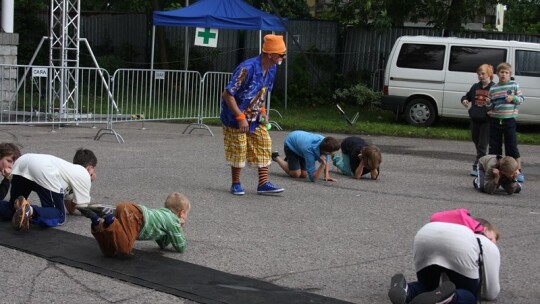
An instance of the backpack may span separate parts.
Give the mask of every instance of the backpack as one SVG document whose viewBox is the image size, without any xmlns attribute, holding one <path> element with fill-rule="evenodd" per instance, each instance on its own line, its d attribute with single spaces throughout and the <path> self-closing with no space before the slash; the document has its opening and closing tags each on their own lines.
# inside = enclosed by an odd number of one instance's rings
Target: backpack
<svg viewBox="0 0 540 304">
<path fill-rule="evenodd" d="M 458 224 L 466 226 L 471 229 L 474 233 L 483 234 L 484 228 L 482 224 L 470 216 L 470 215 L 467 209 L 463 208 L 459 209 L 445 211 L 437 212 L 431 215 L 430 222 L 442 222 Z"/>
</svg>

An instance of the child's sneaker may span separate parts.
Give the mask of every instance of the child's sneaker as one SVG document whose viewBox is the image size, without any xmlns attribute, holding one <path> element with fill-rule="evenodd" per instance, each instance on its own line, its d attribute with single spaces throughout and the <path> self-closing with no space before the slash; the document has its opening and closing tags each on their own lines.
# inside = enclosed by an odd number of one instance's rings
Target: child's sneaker
<svg viewBox="0 0 540 304">
<path fill-rule="evenodd" d="M 525 177 L 524 179 L 524 175 L 521 171 L 517 177 L 517 182 L 522 183 L 524 183 Z"/>
<path fill-rule="evenodd" d="M 402 304 L 406 303 L 407 293 L 407 288 L 408 288 L 404 275 L 400 273 L 393 276 L 391 280 L 391 285 L 388 294 L 390 301 L 394 304 Z"/>
<path fill-rule="evenodd" d="M 455 291 L 455 285 L 450 281 L 446 281 L 441 284 L 438 288 L 430 292 L 425 292 L 420 294 L 413 299 L 409 304 L 445 304 L 449 303 L 453 300 Z"/>
<path fill-rule="evenodd" d="M 277 193 L 283 192 L 284 190 L 284 188 L 279 187 L 275 186 L 271 183 L 270 182 L 266 182 L 266 183 L 260 186 L 258 186 L 257 190 L 257 194 Z"/>
<path fill-rule="evenodd" d="M 273 161 L 276 161 L 276 158 L 280 156 L 278 151 L 274 151 L 276 152 L 272 152 L 271 157 Z"/>
<path fill-rule="evenodd" d="M 477 165 L 473 165 L 472 168 L 471 172 L 470 170 L 470 175 L 472 176 L 476 176 L 474 177 L 478 176 L 478 167 Z"/>
<path fill-rule="evenodd" d="M 14 201 L 15 212 L 12 219 L 12 226 L 15 230 L 20 231 L 21 229 L 28 230 L 31 216 L 31 207 L 28 201 L 22 196 L 20 196 Z"/>
<path fill-rule="evenodd" d="M 116 210 L 116 206 L 99 204 L 89 204 L 88 207 L 91 210 L 96 213 L 99 217 L 103 218 L 109 215 L 115 215 Z"/>
<path fill-rule="evenodd" d="M 234 195 L 244 195 L 245 193 L 243 188 L 241 184 L 239 183 L 233 183 L 231 187 L 230 192 Z"/>
</svg>

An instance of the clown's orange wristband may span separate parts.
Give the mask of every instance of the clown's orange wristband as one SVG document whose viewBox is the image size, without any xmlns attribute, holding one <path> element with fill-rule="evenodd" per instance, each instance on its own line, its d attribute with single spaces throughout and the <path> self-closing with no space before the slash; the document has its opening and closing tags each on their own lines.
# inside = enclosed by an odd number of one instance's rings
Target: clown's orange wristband
<svg viewBox="0 0 540 304">
<path fill-rule="evenodd" d="M 244 113 L 240 113 L 242 114 L 238 114 L 236 117 L 236 120 L 239 121 L 245 120 L 246 118 L 245 114 Z"/>
<path fill-rule="evenodd" d="M 260 113 L 264 114 L 264 116 L 267 112 L 265 108 L 263 107 L 264 108 L 260 108 Z"/>
</svg>

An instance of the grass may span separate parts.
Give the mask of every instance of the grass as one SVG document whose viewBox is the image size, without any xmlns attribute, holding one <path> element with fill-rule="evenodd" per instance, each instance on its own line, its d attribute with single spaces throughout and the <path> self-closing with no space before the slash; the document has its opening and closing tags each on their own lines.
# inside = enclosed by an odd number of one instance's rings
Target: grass
<svg viewBox="0 0 540 304">
<path fill-rule="evenodd" d="M 380 110 L 365 110 L 360 112 L 358 120 L 352 126 L 348 124 L 334 106 L 322 106 L 310 108 L 276 108 L 283 117 L 279 117 L 276 112 L 270 111 L 271 120 L 276 121 L 285 131 L 302 130 L 318 132 L 362 135 L 363 134 L 421 138 L 460 140 L 470 141 L 469 121 L 464 119 L 441 119 L 430 127 L 417 127 L 407 124 L 403 118 L 396 118 L 393 113 Z M 540 134 L 538 125 L 518 125 L 518 144 L 525 144 L 540 145 Z M 342 107 L 349 117 L 353 117 L 359 109 L 351 107 Z M 220 123 L 215 120 L 209 121 L 204 123 Z"/>
</svg>

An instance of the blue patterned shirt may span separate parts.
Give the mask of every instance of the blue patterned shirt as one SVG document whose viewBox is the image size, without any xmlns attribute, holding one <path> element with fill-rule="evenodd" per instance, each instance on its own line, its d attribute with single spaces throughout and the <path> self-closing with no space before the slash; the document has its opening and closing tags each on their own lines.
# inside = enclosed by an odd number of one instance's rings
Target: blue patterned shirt
<svg viewBox="0 0 540 304">
<path fill-rule="evenodd" d="M 249 130 L 251 134 L 259 125 L 259 114 L 260 108 L 264 107 L 268 91 L 272 91 L 275 75 L 277 68 L 275 64 L 268 69 L 265 76 L 263 75 L 261 55 L 246 60 L 239 65 L 235 70 L 228 85 L 225 88 L 231 96 L 233 96 L 240 110 L 245 114 L 249 124 Z M 228 107 L 226 102 L 222 97 L 221 104 L 221 113 L 220 118 L 224 126 L 235 128 L 239 128 L 239 125 L 234 114 Z"/>
</svg>

